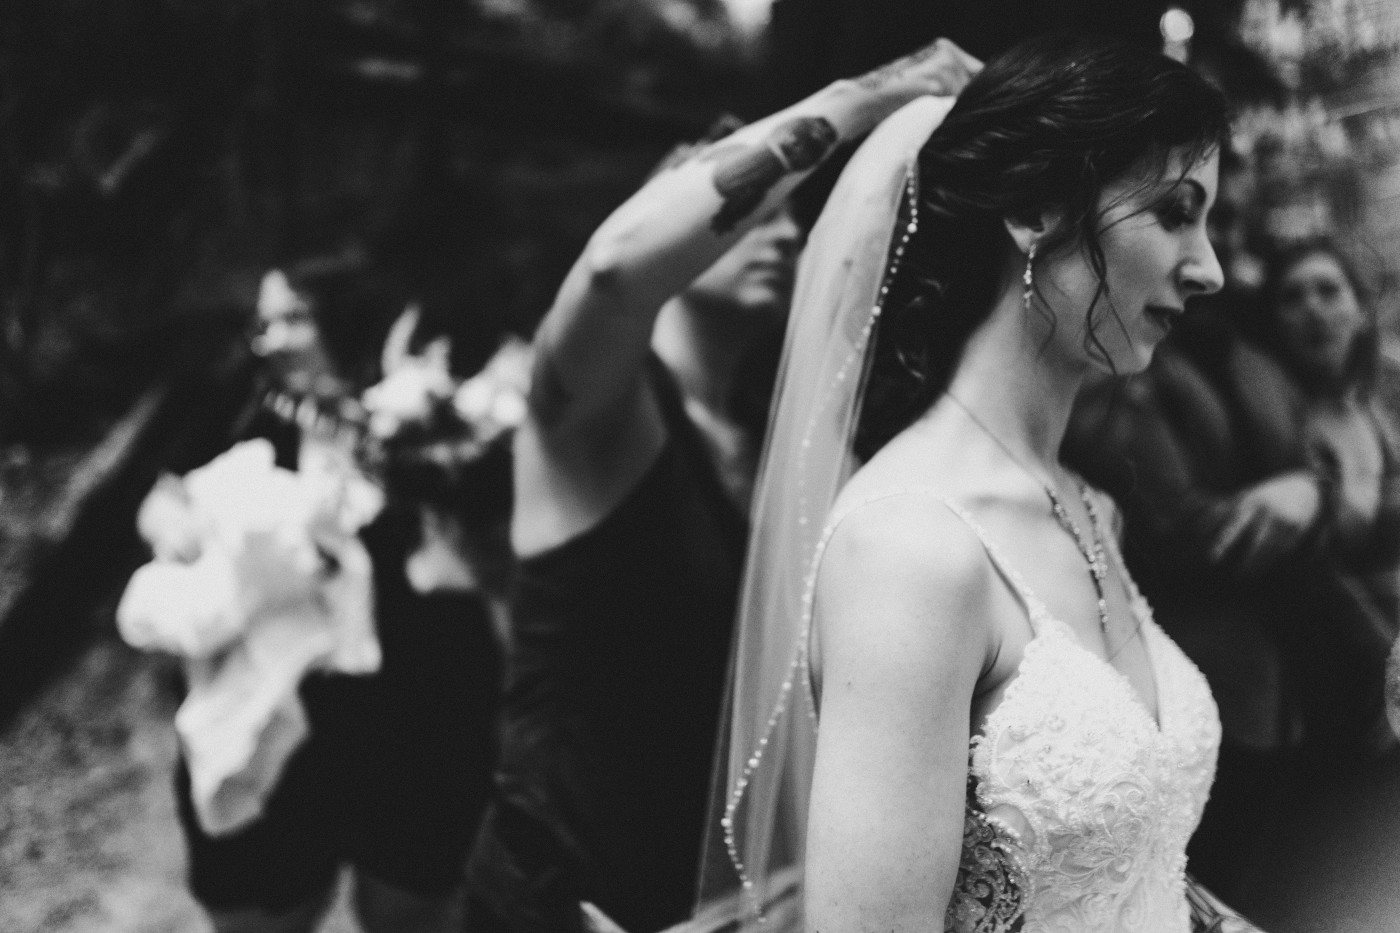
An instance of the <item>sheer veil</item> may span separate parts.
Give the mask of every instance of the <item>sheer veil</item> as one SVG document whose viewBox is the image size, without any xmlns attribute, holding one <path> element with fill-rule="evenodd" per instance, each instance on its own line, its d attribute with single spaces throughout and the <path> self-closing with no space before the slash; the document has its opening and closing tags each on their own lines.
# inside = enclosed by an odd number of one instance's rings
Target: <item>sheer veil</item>
<svg viewBox="0 0 1400 933">
<path fill-rule="evenodd" d="M 856 466 L 852 445 L 868 364 L 867 350 L 887 287 L 917 221 L 916 162 L 918 151 L 952 105 L 952 98 L 923 97 L 905 106 L 874 129 L 844 170 L 809 240 L 801 264 L 754 504 L 745 578 L 740 599 L 727 722 L 721 736 L 696 914 L 687 930 L 801 930 L 801 875 L 816 735 L 814 704 L 808 685 L 806 657 L 816 558 L 828 510 Z"/>
</svg>

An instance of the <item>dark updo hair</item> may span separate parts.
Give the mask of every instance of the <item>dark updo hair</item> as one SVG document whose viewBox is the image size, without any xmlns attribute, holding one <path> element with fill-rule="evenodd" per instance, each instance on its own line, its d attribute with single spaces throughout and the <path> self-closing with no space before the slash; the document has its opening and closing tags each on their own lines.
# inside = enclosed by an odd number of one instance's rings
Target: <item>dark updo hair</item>
<svg viewBox="0 0 1400 933">
<path fill-rule="evenodd" d="M 1099 291 L 1085 316 L 1090 320 L 1105 286 L 1105 262 L 1100 242 L 1103 189 L 1131 172 L 1142 171 L 1144 188 L 1164 178 L 1172 152 L 1184 149 L 1188 168 L 1223 147 L 1228 133 L 1227 107 L 1221 94 L 1185 66 L 1158 53 L 1116 40 L 1059 33 L 1031 39 L 996 57 L 970 81 L 941 125 L 932 134 L 919 156 L 919 228 L 907 246 L 899 274 L 892 283 L 876 338 L 870 381 L 856 442 L 856 453 L 866 459 L 920 415 L 945 390 L 968 338 L 989 316 L 1011 239 L 1003 223 L 1006 217 L 1034 218 L 1044 209 L 1059 211 L 1065 220 L 1042 241 L 1041 255 L 1066 246 L 1082 245 L 1099 280 Z M 1090 327 L 1090 349 L 1102 353 Z"/>
<path fill-rule="evenodd" d="M 1326 256 L 1334 260 L 1353 292 L 1367 320 L 1367 326 L 1357 335 L 1343 379 L 1347 384 L 1358 383 L 1369 390 L 1377 369 L 1380 341 L 1379 328 L 1375 313 L 1375 290 L 1370 279 L 1363 274 L 1352 252 L 1332 237 L 1320 233 L 1283 245 L 1265 257 L 1265 277 L 1261 288 L 1256 321 L 1243 321 L 1243 332 L 1295 368 L 1289 348 L 1285 345 L 1277 317 L 1280 295 L 1284 279 L 1300 263 L 1313 256 Z M 1294 373 L 1307 381 L 1313 381 L 1313 373 Z"/>
</svg>

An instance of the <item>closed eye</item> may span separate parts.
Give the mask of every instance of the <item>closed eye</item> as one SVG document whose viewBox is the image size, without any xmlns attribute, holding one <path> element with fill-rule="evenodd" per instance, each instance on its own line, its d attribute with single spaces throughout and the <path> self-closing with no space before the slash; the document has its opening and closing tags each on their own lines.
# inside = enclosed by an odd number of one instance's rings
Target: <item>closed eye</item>
<svg viewBox="0 0 1400 933">
<path fill-rule="evenodd" d="M 1193 179 L 1186 179 L 1174 186 L 1167 196 L 1157 203 L 1155 211 L 1160 221 L 1166 229 L 1173 231 L 1196 223 L 1203 218 L 1206 195 L 1204 188 Z"/>
<path fill-rule="evenodd" d="M 1159 219 L 1165 228 L 1173 231 L 1194 223 L 1198 218 L 1198 213 L 1178 201 L 1158 210 Z"/>
</svg>

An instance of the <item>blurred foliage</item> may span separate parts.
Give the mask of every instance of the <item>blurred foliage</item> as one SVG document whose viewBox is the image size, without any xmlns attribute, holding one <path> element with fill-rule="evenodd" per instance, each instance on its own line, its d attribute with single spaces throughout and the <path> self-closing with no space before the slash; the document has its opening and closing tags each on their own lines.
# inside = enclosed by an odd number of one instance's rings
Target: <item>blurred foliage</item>
<svg viewBox="0 0 1400 933">
<path fill-rule="evenodd" d="M 1304 94 L 1315 95 L 1344 90 L 1363 79 L 1369 71 L 1390 59 L 1400 45 L 1400 23 L 1389 0 L 1244 0 L 1239 17 L 1238 30 L 1242 40 L 1273 64 L 1282 82 L 1290 89 Z"/>
<path fill-rule="evenodd" d="M 775 0 L 772 10 L 771 39 L 771 104 L 785 103 L 838 78 L 855 76 L 941 37 L 951 39 L 972 54 L 985 60 L 1029 37 L 1058 29 L 1079 29 L 1153 46 L 1159 45 L 1158 20 L 1168 0 L 960 0 Z M 1202 0 L 1208 3 L 1235 3 L 1239 0 Z"/>
<path fill-rule="evenodd" d="M 352 271 L 377 301 L 367 321 L 364 300 L 340 315 L 364 360 L 372 360 L 382 331 L 408 298 L 420 298 L 441 327 L 475 333 L 529 329 L 585 235 L 674 139 L 698 133 L 715 115 L 747 94 L 753 69 L 715 0 L 9 0 L 0 11 L 0 204 L 4 218 L 0 244 L 4 359 L 0 369 L 0 442 L 66 443 L 97 434 L 154 379 L 212 377 L 246 328 L 259 275 L 269 265 L 334 264 Z"/>
<path fill-rule="evenodd" d="M 274 265 L 322 281 L 322 329 L 355 383 L 373 381 L 383 336 L 408 300 L 421 305 L 427 329 L 452 335 L 455 361 L 466 373 L 497 347 L 502 331 L 530 332 L 589 233 L 677 139 L 698 136 L 722 110 L 741 108 L 752 91 L 754 67 L 716 0 L 5 0 L 0 5 L 0 679 L 16 696 L 32 689 L 54 653 L 78 643 L 142 558 L 134 511 L 161 469 L 189 469 L 225 448 L 257 402 L 256 365 L 247 347 L 259 280 Z"/>
<path fill-rule="evenodd" d="M 1266 97 L 1240 100 L 1233 141 L 1250 174 L 1249 242 L 1261 254 L 1288 242 L 1324 233 L 1347 244 L 1380 294 L 1380 315 L 1393 329 L 1399 309 L 1393 287 L 1400 265 L 1400 217 L 1396 217 L 1400 160 L 1400 7 L 1391 0 L 1244 0 L 1232 25 L 1241 45 L 1256 55 L 1270 74 L 1276 91 Z"/>
</svg>

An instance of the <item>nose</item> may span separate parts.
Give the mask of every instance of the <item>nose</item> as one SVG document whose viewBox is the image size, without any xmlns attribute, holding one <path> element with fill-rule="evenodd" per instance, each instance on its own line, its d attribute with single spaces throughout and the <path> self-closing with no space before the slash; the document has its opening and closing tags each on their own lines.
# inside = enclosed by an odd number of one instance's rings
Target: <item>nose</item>
<svg viewBox="0 0 1400 933">
<path fill-rule="evenodd" d="M 787 257 L 792 257 L 799 251 L 804 235 L 804 231 L 791 210 L 785 208 L 777 213 L 769 223 L 769 238 L 783 253 Z"/>
<path fill-rule="evenodd" d="M 1222 289 L 1224 282 L 1224 273 L 1214 249 L 1203 231 L 1194 241 L 1192 251 L 1185 259 L 1179 268 L 1179 287 L 1188 296 L 1212 294 Z"/>
</svg>

